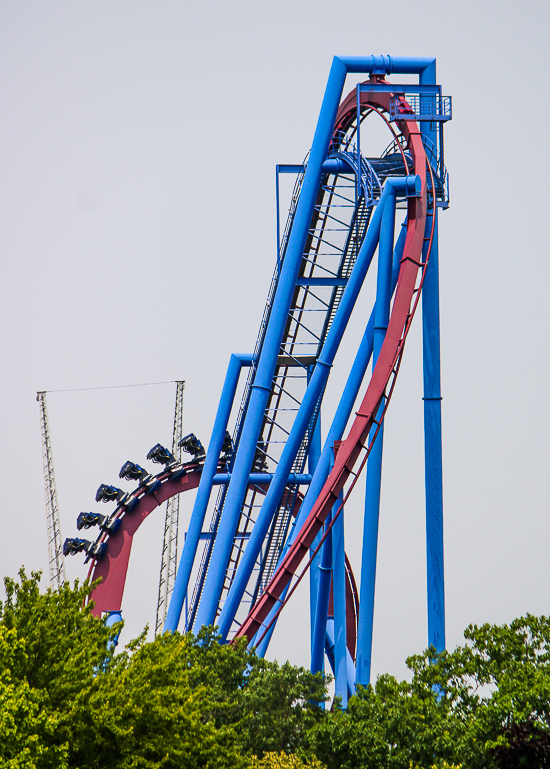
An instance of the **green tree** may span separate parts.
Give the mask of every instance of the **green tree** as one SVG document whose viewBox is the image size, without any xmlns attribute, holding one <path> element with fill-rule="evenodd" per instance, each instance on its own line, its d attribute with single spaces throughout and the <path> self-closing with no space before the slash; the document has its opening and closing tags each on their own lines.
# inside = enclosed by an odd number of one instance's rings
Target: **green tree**
<svg viewBox="0 0 550 769">
<path fill-rule="evenodd" d="M 62 587 L 59 592 L 39 590 L 39 573 L 28 576 L 21 570 L 19 580 L 5 579 L 6 601 L 0 609 L 0 767 L 28 767 L 30 769 L 108 767 L 203 767 L 240 769 L 246 762 L 239 748 L 236 725 L 243 716 L 238 690 L 243 684 L 249 656 L 242 644 L 232 648 L 218 644 L 206 630 L 200 639 L 176 634 L 161 637 L 148 645 L 142 637 L 115 656 L 113 641 L 120 627 L 106 628 L 104 622 L 93 617 L 83 603 L 91 588 L 89 584 Z"/>
<path fill-rule="evenodd" d="M 525 767 L 540 769 L 550 766 L 550 618 L 527 615 L 507 625 L 469 626 L 465 632 L 466 644 L 450 652 L 436 653 L 433 648 L 407 659 L 413 680 L 399 682 L 391 676 L 380 676 L 375 685 L 361 689 L 351 698 L 346 712 L 337 712 L 311 729 L 308 735 L 309 747 L 330 769 L 355 767 L 397 769 L 441 767 L 448 763 L 462 766 L 466 769 L 519 769 Z"/>
<path fill-rule="evenodd" d="M 30 579 L 22 569 L 18 581 L 5 578 L 6 601 L 0 605 L 0 754 L 4 766 L 45 767 L 68 767 L 69 749 L 66 726 L 70 719 L 72 704 L 80 691 L 91 683 L 98 667 L 112 659 L 111 642 L 116 631 L 107 628 L 92 617 L 89 608 L 83 608 L 82 604 L 90 589 L 88 585 L 63 586 L 59 592 L 48 590 L 42 595 L 39 590 L 39 573 L 32 573 Z"/>
<path fill-rule="evenodd" d="M 281 665 L 258 658 L 254 656 L 251 660 L 248 679 L 240 694 L 244 715 L 244 719 L 241 732 L 243 749 L 260 756 L 267 752 L 277 752 L 294 753 L 304 742 L 306 733 L 318 722 L 325 717 L 325 711 L 315 703 L 324 702 L 327 698 L 326 686 L 327 680 L 321 674 L 313 675 L 310 671 L 290 665 L 288 662 Z"/>
<path fill-rule="evenodd" d="M 144 634 L 115 655 L 113 641 L 120 627 L 108 628 L 83 605 L 92 587 L 87 583 L 39 592 L 39 574 L 20 572 L 19 580 L 5 579 L 6 600 L 0 607 L 0 769 L 188 769 L 262 769 L 314 767 L 332 769 L 450 769 L 545 769 L 550 766 L 550 618 L 527 615 L 507 625 L 470 626 L 465 632 L 466 643 L 451 652 L 436 654 L 433 649 L 407 659 L 412 681 L 398 681 L 388 674 L 379 677 L 375 685 L 359 689 L 344 712 L 337 705 L 330 713 L 314 704 L 326 700 L 326 680 L 303 669 L 260 659 L 241 642 L 231 645 L 220 644 L 214 628 L 204 628 L 199 635 L 172 633 L 146 643 Z"/>
<path fill-rule="evenodd" d="M 398 681 L 393 676 L 383 675 L 378 678 L 375 687 L 360 687 L 355 695 L 350 698 L 346 712 L 336 708 L 329 717 L 320 723 L 308 734 L 310 750 L 330 769 L 353 769 L 360 767 L 367 769 L 408 769 L 412 766 L 430 768 L 434 763 L 438 765 L 445 760 L 452 761 L 454 757 L 453 732 L 460 731 L 460 724 L 456 724 L 445 706 L 438 701 L 438 692 L 431 687 L 422 685 L 418 680 L 412 682 Z"/>
<path fill-rule="evenodd" d="M 19 679 L 16 672 L 24 669 L 27 661 L 24 642 L 18 639 L 15 631 L 0 625 L 0 767 L 21 767 L 25 769 L 35 769 L 35 767 L 66 767 L 67 753 L 63 746 L 52 745 L 51 740 L 58 725 L 58 718 L 47 710 L 47 694 L 31 688 L 25 678 Z"/>
<path fill-rule="evenodd" d="M 261 760 L 257 757 L 252 757 L 250 765 L 250 769 L 326 769 L 314 756 L 309 760 L 304 761 L 299 757 L 293 754 L 269 752 Z"/>
<path fill-rule="evenodd" d="M 6 579 L 6 602 L 0 610 L 0 766 L 95 769 L 142 767 L 237 769 L 248 764 L 252 756 L 273 749 L 295 750 L 320 711 L 308 702 L 325 698 L 324 681 L 305 670 L 260 660 L 242 641 L 230 646 L 220 644 L 214 628 L 204 628 L 199 635 L 172 633 L 146 644 L 144 635 L 115 655 L 113 641 L 120 627 L 108 628 L 83 605 L 91 589 L 89 584 L 64 585 L 59 592 L 48 590 L 40 594 L 38 573 L 28 577 L 21 571 L 19 580 Z"/>
<path fill-rule="evenodd" d="M 97 676 L 86 692 L 81 693 L 72 714 L 73 739 L 71 745 L 71 755 L 74 766 L 107 769 L 153 768 L 160 767 L 229 769 L 245 766 L 246 762 L 240 751 L 234 723 L 238 715 L 237 690 L 222 691 L 226 683 L 219 671 L 205 665 L 199 672 L 196 659 L 222 659 L 227 649 L 216 643 L 218 655 L 212 641 L 206 654 L 202 652 L 193 636 L 176 634 L 157 637 L 152 643 L 137 642 L 130 653 L 126 651 L 117 656 L 112 667 Z M 212 673 L 211 684 L 199 681 Z"/>
</svg>

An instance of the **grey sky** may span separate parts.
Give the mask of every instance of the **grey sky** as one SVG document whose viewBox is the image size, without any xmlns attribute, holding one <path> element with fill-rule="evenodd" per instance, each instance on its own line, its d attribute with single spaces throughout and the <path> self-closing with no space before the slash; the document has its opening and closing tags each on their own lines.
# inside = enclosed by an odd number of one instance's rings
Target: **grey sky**
<svg viewBox="0 0 550 769">
<path fill-rule="evenodd" d="M 0 239 L 2 258 L 2 378 L 0 464 L 3 471 L 0 552 L 1 573 L 14 575 L 21 564 L 48 571 L 36 390 L 186 379 L 184 423 L 207 443 L 230 352 L 253 349 L 275 259 L 274 164 L 300 162 L 309 148 L 333 54 L 436 55 L 439 81 L 453 98 L 454 118 L 446 130 L 446 161 L 451 179 L 451 207 L 440 219 L 445 521 L 448 644 L 456 645 L 467 622 L 503 622 L 527 611 L 549 614 L 548 404 L 549 255 L 546 236 L 550 170 L 544 131 L 548 118 L 548 3 L 538 2 L 371 2 L 310 0 L 249 2 L 27 2 L 0 2 Z M 426 641 L 420 336 L 416 319 L 387 423 L 373 670 L 403 673 L 405 655 L 421 650 Z M 98 484 L 115 482 L 125 459 L 141 462 L 154 442 L 170 443 L 174 385 L 138 389 L 50 394 L 49 405 L 63 536 L 75 534 L 78 511 L 99 509 L 93 500 Z M 128 638 L 154 619 L 163 513 L 151 517 L 136 538 L 124 608 Z M 278 627 L 272 653 L 307 665 L 309 647 L 303 597 L 298 594 Z M 335 366 L 327 409 L 328 419 L 366 318 L 361 302 Z M 348 547 L 359 573 L 361 490 L 348 514 Z M 69 577 L 85 575 L 79 557 L 67 561 Z M 193 501 L 183 499 L 182 527 Z"/>
</svg>

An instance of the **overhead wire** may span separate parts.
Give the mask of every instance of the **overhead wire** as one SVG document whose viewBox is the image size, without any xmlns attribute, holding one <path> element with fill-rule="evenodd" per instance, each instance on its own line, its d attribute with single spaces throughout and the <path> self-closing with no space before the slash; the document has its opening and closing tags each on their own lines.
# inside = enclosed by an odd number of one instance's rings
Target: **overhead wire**
<svg viewBox="0 0 550 769">
<path fill-rule="evenodd" d="M 167 380 L 165 381 L 122 385 L 102 386 L 96 387 L 74 388 L 50 390 L 46 390 L 42 392 L 51 393 L 69 392 L 86 391 L 112 389 L 151 386 L 175 383 L 182 380 Z"/>
</svg>

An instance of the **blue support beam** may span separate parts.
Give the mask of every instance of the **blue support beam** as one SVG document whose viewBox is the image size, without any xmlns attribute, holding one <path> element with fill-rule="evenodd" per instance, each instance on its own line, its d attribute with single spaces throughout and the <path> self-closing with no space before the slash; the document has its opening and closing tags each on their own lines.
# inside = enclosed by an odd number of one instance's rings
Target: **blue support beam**
<svg viewBox="0 0 550 769">
<path fill-rule="evenodd" d="M 428 643 L 441 652 L 445 647 L 445 606 L 444 573 L 443 510 L 441 414 L 439 293 L 437 208 L 435 211 L 435 228 L 433 244 L 424 282 L 422 297 L 424 374 L 425 475 L 426 505 L 427 585 L 428 617 Z"/>
<path fill-rule="evenodd" d="M 332 670 L 335 672 L 335 655 L 334 618 L 330 616 L 327 620 L 325 647 L 325 652 Z M 348 698 L 352 696 L 355 692 L 355 664 L 348 649 L 347 654 L 347 684 Z"/>
<path fill-rule="evenodd" d="M 313 475 L 317 467 L 321 454 L 322 447 L 321 432 L 321 409 L 319 409 L 318 415 L 313 432 L 311 436 L 308 457 L 308 469 L 310 474 Z M 309 571 L 310 585 L 310 623 L 311 643 L 313 643 L 314 621 L 317 598 L 319 566 L 320 562 L 320 553 L 313 562 Z M 314 368 L 311 367 L 309 372 L 310 376 Z"/>
<path fill-rule="evenodd" d="M 228 487 L 223 513 L 200 603 L 195 622 L 195 628 L 214 623 L 234 537 L 247 486 L 247 480 L 254 458 L 282 339 L 305 247 L 322 173 L 322 165 L 326 158 L 336 115 L 346 75 L 346 68 L 336 57 L 333 62 L 319 117 L 284 260 L 281 266 L 277 287 L 251 393 L 231 481 Z"/>
<path fill-rule="evenodd" d="M 335 664 L 335 695 L 341 698 L 341 704 L 343 708 L 347 707 L 348 694 L 347 679 L 347 627 L 346 604 L 346 580 L 344 526 L 344 510 L 342 510 L 332 526 L 332 564 L 333 586 L 333 599 L 335 630 L 335 644 L 334 648 Z M 341 506 L 338 502 L 336 509 Z"/>
<path fill-rule="evenodd" d="M 366 491 L 360 590 L 356 669 L 356 684 L 367 685 L 370 681 L 370 673 L 374 609 L 376 568 L 383 444 L 383 425 L 382 423 L 368 460 L 367 469 Z M 389 320 L 392 289 L 392 261 L 395 220 L 395 207 L 387 205 L 381 229 L 375 310 L 373 362 L 374 369 L 385 338 Z M 379 411 L 379 416 L 385 407 L 383 402 Z M 372 430 L 370 440 L 376 431 Z"/>
<path fill-rule="evenodd" d="M 164 631 L 173 632 L 177 630 L 199 541 L 226 431 L 240 375 L 241 369 L 252 365 L 252 355 L 233 354 L 230 359 L 215 420 L 204 466 L 187 533 L 165 622 Z"/>
<path fill-rule="evenodd" d="M 226 638 L 241 600 L 287 482 L 288 475 L 329 375 L 330 370 L 376 249 L 385 203 L 389 199 L 394 207 L 396 195 L 417 196 L 420 191 L 420 179 L 416 175 L 402 178 L 387 179 L 379 202 L 358 254 L 357 259 L 312 375 L 283 450 L 272 481 L 253 529 L 252 535 L 245 550 L 219 619 L 219 629 L 222 639 Z"/>
<path fill-rule="evenodd" d="M 332 575 L 332 529 L 328 534 L 320 550 L 321 560 L 319 571 L 318 583 L 311 657 L 311 669 L 312 673 L 324 672 L 324 655 L 327 621 Z M 331 514 L 326 519 L 324 530 L 331 523 Z"/>
<path fill-rule="evenodd" d="M 428 643 L 441 652 L 445 647 L 444 547 L 443 540 L 443 501 L 441 411 L 439 281 L 438 235 L 437 210 L 434 205 L 435 225 L 433 243 L 422 292 L 423 352 L 425 455 L 426 521 L 427 564 Z M 420 85 L 436 85 L 436 59 L 420 73 Z M 438 135 L 436 124 L 421 123 L 422 134 L 437 147 Z M 429 221 L 427 228 L 432 227 Z"/>
<path fill-rule="evenodd" d="M 115 624 L 122 622 L 123 620 L 121 611 L 112 611 L 107 613 L 105 617 L 105 627 L 111 627 Z M 110 643 L 109 648 L 117 647 L 120 633 L 118 633 L 112 640 Z"/>
<path fill-rule="evenodd" d="M 320 181 L 346 76 L 349 72 L 366 73 L 398 73 L 408 74 L 421 73 L 435 65 L 433 58 L 410 58 L 382 56 L 364 57 L 334 57 L 321 108 L 284 261 L 281 265 L 277 287 L 251 393 L 231 481 L 228 488 L 219 530 L 214 546 L 211 561 L 195 623 L 196 627 L 214 622 L 236 529 L 246 490 L 247 480 L 253 461 L 286 322 L 308 234 Z"/>
<path fill-rule="evenodd" d="M 272 482 L 274 475 L 270 473 L 250 473 L 248 477 L 248 485 L 254 484 L 260 486 L 268 485 Z M 288 477 L 287 483 L 291 485 L 307 485 L 311 482 L 312 476 L 309 474 L 297 474 L 291 473 Z M 218 473 L 213 476 L 212 483 L 214 485 L 229 485 L 232 475 L 231 473 Z"/>
</svg>

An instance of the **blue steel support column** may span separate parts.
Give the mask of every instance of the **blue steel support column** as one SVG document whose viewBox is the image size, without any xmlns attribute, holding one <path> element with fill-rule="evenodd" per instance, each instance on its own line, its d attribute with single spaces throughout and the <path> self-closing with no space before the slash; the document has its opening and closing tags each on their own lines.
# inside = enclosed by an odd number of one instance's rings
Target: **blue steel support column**
<svg viewBox="0 0 550 769">
<path fill-rule="evenodd" d="M 363 538 L 356 663 L 356 684 L 367 685 L 370 681 L 372 640 L 379 514 L 383 443 L 383 425 L 382 425 L 370 454 L 367 465 L 365 512 Z M 393 247 L 395 220 L 395 207 L 388 205 L 385 212 L 381 230 L 379 263 L 375 312 L 373 363 L 374 368 L 384 340 L 389 320 L 391 293 L 391 262 Z M 380 405 L 379 415 L 383 409 L 384 404 Z"/>
<path fill-rule="evenodd" d="M 214 622 L 239 514 L 246 493 L 247 479 L 253 460 L 286 320 L 308 233 L 322 171 L 322 165 L 326 157 L 339 101 L 347 73 L 422 73 L 433 65 L 434 59 L 380 56 L 362 57 L 334 57 L 321 109 L 284 262 L 282 268 L 253 387 L 234 468 L 233 476 L 229 487 L 208 573 L 195 623 L 196 627 Z"/>
<path fill-rule="evenodd" d="M 277 287 L 252 389 L 248 408 L 221 519 L 220 526 L 213 550 L 209 569 L 195 622 L 195 627 L 214 622 L 236 527 L 246 491 L 248 475 L 252 466 L 266 405 L 272 385 L 272 379 L 305 246 L 321 177 L 323 163 L 326 158 L 336 115 L 346 75 L 346 66 L 335 56 L 331 69 L 315 133 L 284 261 L 282 265 Z"/>
<path fill-rule="evenodd" d="M 445 647 L 444 545 L 443 540 L 443 509 L 440 363 L 439 292 L 437 208 L 436 211 L 435 230 L 431 253 L 422 293 L 424 371 L 424 406 L 426 515 L 427 559 L 428 637 L 428 643 L 441 652 Z"/>
<path fill-rule="evenodd" d="M 105 619 L 105 627 L 112 627 L 114 624 L 122 622 L 123 620 L 121 611 L 110 611 L 107 615 Z M 112 640 L 109 645 L 109 649 L 117 646 L 120 633 L 118 633 Z"/>
<path fill-rule="evenodd" d="M 312 476 L 318 463 L 321 452 L 321 412 L 319 411 L 314 429 L 312 433 L 308 455 L 308 469 L 311 477 Z M 256 654 L 260 657 L 264 657 L 276 626 L 276 622 L 274 622 L 266 633 L 256 648 Z M 317 587 L 317 580 L 313 583 L 310 582 L 310 614 L 313 619 L 314 615 Z M 273 616 L 270 614 L 261 629 L 256 635 L 258 639 L 264 634 L 264 626 L 269 625 Z M 287 592 L 290 586 L 287 586 L 280 598 L 284 600 Z M 252 642 L 251 646 L 256 646 L 256 637 Z M 307 374 L 311 375 L 313 367 L 310 367 Z M 314 571 L 313 567 L 310 571 L 310 578 Z M 313 620 L 312 618 L 311 631 L 313 634 Z"/>
<path fill-rule="evenodd" d="M 374 309 L 373 309 L 334 417 L 322 451 L 318 465 L 293 528 L 285 549 L 291 545 L 295 535 L 299 532 L 322 488 L 329 474 L 333 442 L 341 439 L 345 428 L 350 416 L 373 351 L 374 325 Z M 403 225 L 394 251 L 392 273 L 392 295 L 396 285 L 406 237 L 406 220 Z"/>
<path fill-rule="evenodd" d="M 313 476 L 320 458 L 321 452 L 321 412 L 320 409 L 318 415 L 313 433 L 311 437 L 308 458 L 308 467 L 309 473 Z M 317 600 L 318 578 L 320 558 L 319 555 L 314 561 L 309 569 L 310 587 L 310 623 L 311 643 L 313 643 L 314 620 Z"/>
<path fill-rule="evenodd" d="M 181 558 L 177 571 L 175 583 L 163 631 L 173 632 L 177 630 L 188 587 L 189 580 L 216 472 L 222 446 L 242 367 L 252 365 L 252 355 L 237 355 L 233 354 L 230 359 L 226 376 L 200 481 Z"/>
<path fill-rule="evenodd" d="M 439 278 L 437 212 L 435 208 L 436 219 L 433 244 L 422 292 L 424 396 L 425 460 L 427 563 L 428 642 L 441 652 L 445 647 L 445 617 L 442 467 L 441 406 L 440 361 Z M 436 84 L 436 63 L 434 59 L 420 74 L 420 83 L 427 85 Z M 422 134 L 437 145 L 437 132 L 435 124 L 422 122 Z"/>
<path fill-rule="evenodd" d="M 332 531 L 330 531 L 321 547 L 321 563 L 319 567 L 319 574 L 317 596 L 317 601 L 315 612 L 311 659 L 311 669 L 312 673 L 323 672 L 324 668 L 324 652 L 327 620 L 332 572 Z M 332 516 L 330 513 L 326 520 L 325 526 L 329 526 Z"/>
<path fill-rule="evenodd" d="M 351 369 L 320 457 L 316 465 L 316 469 L 299 514 L 293 525 L 280 560 L 284 557 L 300 529 L 328 476 L 334 442 L 341 439 L 350 416 L 372 355 L 374 330 L 374 309 L 373 309 Z M 392 295 L 396 286 L 406 235 L 406 220 L 405 220 L 394 250 L 392 270 Z M 258 656 L 264 656 L 275 625 L 275 622 L 268 633 L 257 648 Z M 275 607 L 262 625 L 267 626 L 278 611 Z M 348 689 L 350 685 L 349 670 L 351 662 L 351 656 L 348 660 Z M 316 561 L 311 567 L 315 567 L 315 563 L 320 564 L 321 554 L 318 554 Z M 312 616 L 312 624 L 314 624 L 315 607 Z M 350 681 L 354 684 L 355 672 Z M 264 631 L 258 631 L 258 638 Z M 312 628 L 312 645 L 314 632 Z M 317 565 L 317 571 L 321 568 Z"/>
<path fill-rule="evenodd" d="M 226 638 L 249 580 L 274 514 L 287 482 L 289 472 L 328 376 L 337 351 L 374 254 L 386 201 L 390 199 L 394 207 L 396 194 L 414 196 L 420 193 L 420 179 L 416 176 L 387 179 L 380 199 L 340 303 L 320 354 L 306 392 L 292 426 L 272 481 L 253 529 L 219 619 L 220 636 Z"/>
<path fill-rule="evenodd" d="M 335 644 L 334 635 L 334 617 L 327 618 L 325 646 L 325 652 L 334 673 L 335 668 L 334 655 L 334 648 Z M 355 664 L 348 649 L 347 654 L 347 669 L 348 691 L 348 697 L 351 697 L 355 692 Z"/>
<path fill-rule="evenodd" d="M 335 634 L 335 694 L 341 698 L 342 708 L 347 708 L 348 692 L 347 667 L 346 587 L 345 553 L 344 532 L 344 510 L 342 510 L 334 524 L 332 531 L 333 604 L 334 610 Z"/>
</svg>

